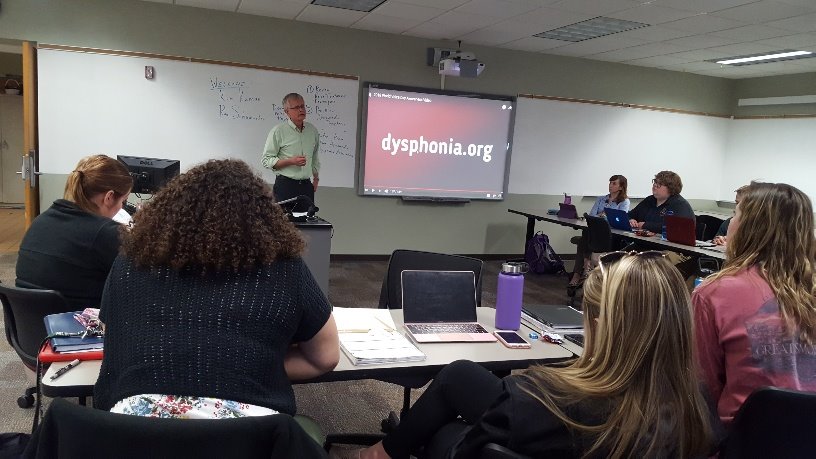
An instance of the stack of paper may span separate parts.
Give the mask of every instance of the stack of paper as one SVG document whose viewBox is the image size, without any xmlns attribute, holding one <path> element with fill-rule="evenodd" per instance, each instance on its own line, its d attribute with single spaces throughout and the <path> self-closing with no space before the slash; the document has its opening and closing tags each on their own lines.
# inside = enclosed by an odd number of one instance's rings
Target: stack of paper
<svg viewBox="0 0 816 459">
<path fill-rule="evenodd" d="M 395 325 L 389 311 L 384 309 L 358 308 L 334 308 L 333 312 L 338 329 L 341 348 L 354 365 L 383 364 L 390 363 L 420 361 L 425 360 L 426 356 L 418 348 L 395 329 Z"/>
</svg>

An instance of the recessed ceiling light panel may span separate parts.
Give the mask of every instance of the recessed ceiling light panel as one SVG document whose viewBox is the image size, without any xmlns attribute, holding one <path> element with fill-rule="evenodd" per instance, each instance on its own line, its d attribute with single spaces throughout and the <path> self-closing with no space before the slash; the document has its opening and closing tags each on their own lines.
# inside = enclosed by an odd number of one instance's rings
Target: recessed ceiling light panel
<svg viewBox="0 0 816 459">
<path fill-rule="evenodd" d="M 370 12 L 386 1 L 384 0 L 313 0 L 311 4 L 320 6 L 324 6 L 366 12 Z"/>
<path fill-rule="evenodd" d="M 571 42 L 579 42 L 638 28 L 649 26 L 648 24 L 605 17 L 594 18 L 540 33 L 533 36 Z"/>
</svg>

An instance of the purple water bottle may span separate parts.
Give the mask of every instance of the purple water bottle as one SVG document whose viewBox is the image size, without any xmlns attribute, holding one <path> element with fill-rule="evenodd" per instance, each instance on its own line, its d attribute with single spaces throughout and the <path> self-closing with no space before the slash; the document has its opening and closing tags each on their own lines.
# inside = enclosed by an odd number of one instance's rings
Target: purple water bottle
<svg viewBox="0 0 816 459">
<path fill-rule="evenodd" d="M 524 279 L 524 274 L 527 270 L 527 263 L 507 262 L 502 265 L 502 269 L 498 276 L 496 303 L 495 328 L 502 330 L 518 330 L 520 326 L 521 313 Z"/>
</svg>

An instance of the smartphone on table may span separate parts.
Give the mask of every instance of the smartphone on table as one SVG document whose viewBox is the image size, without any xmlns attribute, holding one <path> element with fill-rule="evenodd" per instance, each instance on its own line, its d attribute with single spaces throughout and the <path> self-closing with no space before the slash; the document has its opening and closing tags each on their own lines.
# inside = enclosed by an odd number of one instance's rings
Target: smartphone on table
<svg viewBox="0 0 816 459">
<path fill-rule="evenodd" d="M 520 349 L 526 349 L 531 347 L 530 343 L 529 343 L 522 337 L 514 331 L 506 331 L 498 330 L 493 333 L 501 343 L 505 346 L 509 348 Z"/>
</svg>

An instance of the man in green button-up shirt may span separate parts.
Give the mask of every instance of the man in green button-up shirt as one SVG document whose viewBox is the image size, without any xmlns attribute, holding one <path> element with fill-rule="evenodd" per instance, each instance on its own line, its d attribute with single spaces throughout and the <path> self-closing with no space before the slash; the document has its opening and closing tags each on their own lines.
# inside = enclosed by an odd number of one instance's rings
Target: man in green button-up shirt
<svg viewBox="0 0 816 459">
<path fill-rule="evenodd" d="M 263 166 L 275 172 L 276 178 L 273 188 L 275 198 L 279 201 L 303 195 L 314 201 L 314 194 L 318 186 L 320 164 L 318 155 L 319 143 L 319 133 L 313 125 L 305 121 L 307 112 L 303 97 L 296 93 L 289 93 L 283 99 L 283 108 L 289 119 L 273 128 L 267 138 L 262 159 Z M 310 205 L 304 202 L 298 202 L 296 206 L 304 210 Z"/>
</svg>

